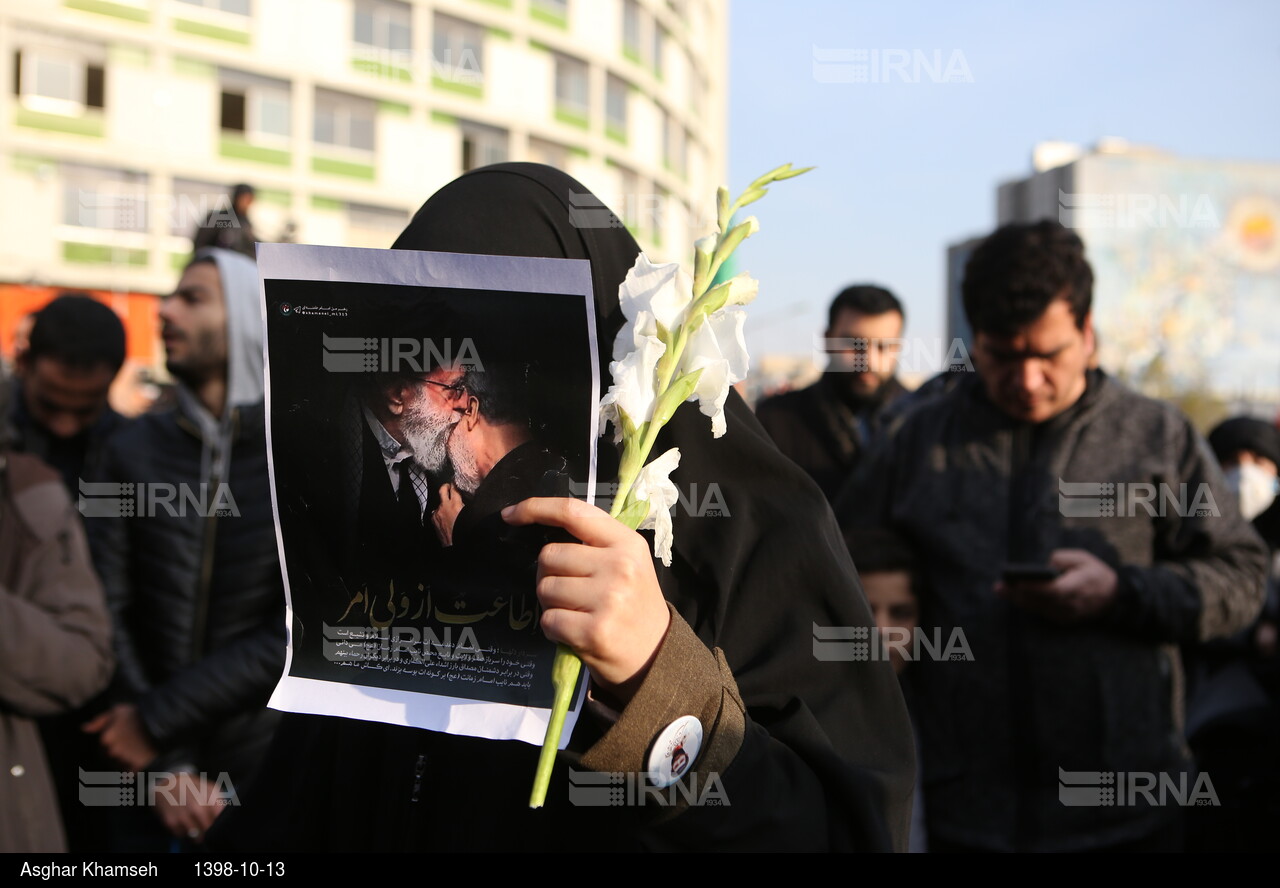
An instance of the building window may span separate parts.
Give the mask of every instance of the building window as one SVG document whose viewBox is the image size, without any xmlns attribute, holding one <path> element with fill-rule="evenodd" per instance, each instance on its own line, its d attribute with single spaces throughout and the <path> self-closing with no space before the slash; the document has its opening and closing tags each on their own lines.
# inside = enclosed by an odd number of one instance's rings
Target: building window
<svg viewBox="0 0 1280 888">
<path fill-rule="evenodd" d="M 664 73 L 664 67 L 663 63 L 665 51 L 666 31 L 655 22 L 653 30 L 652 53 L 652 62 L 655 74 L 661 80 Z"/>
<path fill-rule="evenodd" d="M 357 0 L 354 6 L 354 43 L 385 52 L 409 54 L 412 50 L 411 10 L 407 4 L 385 0 Z"/>
<path fill-rule="evenodd" d="M 316 143 L 369 152 L 375 151 L 376 106 L 373 101 L 324 90 L 316 89 L 313 138 Z"/>
<path fill-rule="evenodd" d="M 243 133 L 248 140 L 286 140 L 291 134 L 289 85 L 285 82 L 224 70 L 221 74 L 221 99 L 220 112 L 221 128 L 225 131 Z"/>
<path fill-rule="evenodd" d="M 687 144 L 685 131 L 678 121 L 670 113 L 663 113 L 663 157 L 664 167 L 682 176 L 686 172 L 687 152 Z"/>
<path fill-rule="evenodd" d="M 105 104 L 105 68 L 96 50 L 86 54 L 70 48 L 30 47 L 15 51 L 14 89 L 22 105 L 34 111 L 70 115 L 80 115 L 88 108 L 102 109 Z"/>
<path fill-rule="evenodd" d="M 483 80 L 483 48 L 484 30 L 478 26 L 437 13 L 434 19 L 433 48 L 433 77 L 450 82 L 480 85 Z"/>
<path fill-rule="evenodd" d="M 475 168 L 508 161 L 508 134 L 506 130 L 469 122 L 460 122 L 462 142 L 462 171 L 465 172 Z"/>
<path fill-rule="evenodd" d="M 643 59 L 643 43 L 641 33 L 641 10 L 638 0 L 622 0 L 622 43 L 624 55 L 637 62 Z"/>
<path fill-rule="evenodd" d="M 562 20 L 568 19 L 568 0 L 532 0 L 533 5 L 536 6 Z"/>
<path fill-rule="evenodd" d="M 639 233 L 649 222 L 646 216 L 652 209 L 651 195 L 642 192 L 641 180 L 638 174 L 628 168 L 616 165 L 620 192 L 610 205 L 621 218 L 625 225 L 634 233 Z"/>
<path fill-rule="evenodd" d="M 570 150 L 564 146 L 549 141 L 530 137 L 528 148 L 530 161 L 553 167 L 562 170 L 566 170 L 570 155 Z"/>
<path fill-rule="evenodd" d="M 251 15 L 251 0 L 178 0 L 184 3 L 205 8 L 238 15 L 247 16 Z"/>
<path fill-rule="evenodd" d="M 686 80 L 688 91 L 688 108 L 695 119 L 700 119 L 703 105 L 703 78 L 694 65 L 690 55 L 686 66 L 687 76 Z"/>
<path fill-rule="evenodd" d="M 573 118 L 573 122 L 586 123 L 589 115 L 588 70 L 587 65 L 581 61 L 557 54 L 555 58 L 555 95 L 557 116 L 561 118 Z"/>
<path fill-rule="evenodd" d="M 121 170 L 66 163 L 60 165 L 63 194 L 63 224 L 73 226 L 115 231 L 146 232 L 148 227 L 147 214 L 147 175 Z"/>
<path fill-rule="evenodd" d="M 224 184 L 174 177 L 172 184 L 173 207 L 169 220 L 169 231 L 172 236 L 191 237 L 196 227 L 201 226 L 210 215 L 216 213 L 228 221 L 234 216 L 230 196 L 231 188 Z"/>
<path fill-rule="evenodd" d="M 655 186 L 651 216 L 653 226 L 652 235 L 655 244 L 661 245 L 666 232 L 668 217 L 668 209 L 670 205 L 670 194 L 660 186 Z"/>
<path fill-rule="evenodd" d="M 346 206 L 347 235 L 346 246 L 380 249 L 386 249 L 394 242 L 409 220 L 409 214 L 405 211 L 349 202 Z"/>
<path fill-rule="evenodd" d="M 625 141 L 628 133 L 628 106 L 630 87 L 625 81 L 611 75 L 607 78 L 606 97 L 606 131 L 608 136 Z"/>
</svg>

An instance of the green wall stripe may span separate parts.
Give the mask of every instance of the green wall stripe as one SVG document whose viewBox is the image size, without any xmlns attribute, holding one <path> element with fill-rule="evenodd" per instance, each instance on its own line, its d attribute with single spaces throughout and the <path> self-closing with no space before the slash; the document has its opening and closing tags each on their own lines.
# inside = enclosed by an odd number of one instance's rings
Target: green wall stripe
<svg viewBox="0 0 1280 888">
<path fill-rule="evenodd" d="M 16 110 L 15 125 L 30 128 L 98 138 L 104 137 L 105 132 L 105 123 L 101 113 L 86 114 L 76 117 L 38 112 L 19 106 Z"/>
<path fill-rule="evenodd" d="M 376 177 L 375 169 L 373 165 L 317 156 L 312 157 L 312 170 L 317 173 L 337 175 L 373 181 Z"/>
<path fill-rule="evenodd" d="M 178 32 L 247 46 L 252 42 L 249 32 L 232 29 L 186 19 L 174 18 L 173 23 L 173 29 Z"/>
<path fill-rule="evenodd" d="M 70 9 L 99 14 L 140 23 L 146 23 L 150 21 L 150 14 L 148 10 L 124 4 L 109 2 L 105 0 L 64 0 L 64 6 Z"/>
<path fill-rule="evenodd" d="M 224 157 L 280 166 L 290 166 L 292 161 L 290 152 L 286 150 L 267 148 L 251 144 L 241 138 L 229 136 L 222 136 L 220 144 L 220 154 Z"/>
</svg>

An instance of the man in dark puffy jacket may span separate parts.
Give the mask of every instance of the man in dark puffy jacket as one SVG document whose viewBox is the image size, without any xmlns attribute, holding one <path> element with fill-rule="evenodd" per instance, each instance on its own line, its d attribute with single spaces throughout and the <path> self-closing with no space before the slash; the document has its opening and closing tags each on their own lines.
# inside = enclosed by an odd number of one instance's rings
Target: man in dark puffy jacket
<svg viewBox="0 0 1280 888">
<path fill-rule="evenodd" d="M 1212 798 L 1211 783 L 1193 774 L 1182 735 L 1182 680 L 1177 644 L 1227 635 L 1251 623 L 1262 601 L 1265 549 L 1241 516 L 1207 447 L 1185 417 L 1171 406 L 1138 395 L 1088 365 L 1095 346 L 1091 318 L 1092 275 L 1079 237 L 1054 222 L 1001 227 L 973 253 L 962 286 L 978 373 L 910 413 L 853 494 L 841 499 L 843 523 L 885 523 L 910 538 L 923 564 L 924 612 L 945 638 L 962 630 L 973 660 L 920 660 L 910 672 L 921 744 L 922 779 L 931 850 L 1176 850 L 1181 844 L 1180 804 Z"/>
<path fill-rule="evenodd" d="M 273 730 L 277 714 L 263 708 L 284 666 L 284 605 L 269 492 L 263 402 L 262 336 L 256 270 L 250 259 L 213 248 L 199 252 L 159 311 L 170 373 L 178 380 L 178 405 L 167 412 L 148 415 L 113 439 L 105 455 L 103 481 L 126 486 L 97 492 L 115 496 L 109 504 L 89 495 L 83 505 L 96 567 L 102 576 L 115 625 L 120 682 L 132 696 L 89 724 L 111 756 L 128 769 L 170 772 L 168 791 L 150 797 L 167 828 L 176 835 L 198 841 L 233 791 L 251 779 Z"/>
</svg>

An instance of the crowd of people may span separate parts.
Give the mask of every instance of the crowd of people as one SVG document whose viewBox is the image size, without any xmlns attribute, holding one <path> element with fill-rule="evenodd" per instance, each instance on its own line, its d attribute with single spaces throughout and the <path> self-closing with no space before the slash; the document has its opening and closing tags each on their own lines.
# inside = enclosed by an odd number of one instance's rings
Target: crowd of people
<svg viewBox="0 0 1280 888">
<path fill-rule="evenodd" d="M 815 384 L 762 400 L 753 413 L 735 392 L 726 407 L 729 434 L 714 441 L 696 411 L 680 410 L 655 449 L 681 446 L 677 485 L 718 484 L 730 517 L 713 521 L 676 509 L 674 564 L 654 564 L 642 537 L 587 512 L 534 499 L 504 515 L 510 523 L 553 523 L 584 543 L 549 546 L 537 579 L 547 637 L 579 646 L 596 676 L 590 703 L 556 771 L 642 772 L 655 739 L 678 718 L 697 718 L 702 736 L 686 779 L 722 778 L 728 805 L 639 811 L 576 807 L 554 786 L 545 812 L 524 806 L 536 748 L 331 717 L 283 715 L 265 707 L 285 664 L 285 598 L 269 491 L 260 292 L 247 213 L 253 189 L 238 185 L 233 209 L 243 225 L 209 225 L 158 318 L 175 397 L 158 409 L 129 419 L 110 409 L 108 391 L 126 356 L 125 330 L 112 310 L 84 294 L 63 294 L 37 312 L 0 402 L 0 851 L 484 849 L 499 834 L 504 848 L 1152 851 L 1259 849 L 1280 823 L 1280 672 L 1277 661 L 1280 431 L 1270 419 L 1231 417 L 1203 437 L 1176 408 L 1132 391 L 1098 364 L 1092 308 L 1093 274 L 1080 238 L 1054 221 L 1003 226 L 984 240 L 966 264 L 962 288 L 973 360 L 909 391 L 895 373 L 906 319 L 902 303 L 884 286 L 853 285 L 835 296 L 824 335 L 830 361 Z M 486 380 L 448 367 L 366 386 L 361 441 L 400 541 L 437 557 L 467 528 L 452 522 L 483 486 L 462 458 L 498 416 Z M 441 190 L 412 221 L 395 248 L 590 260 L 600 343 L 611 343 L 622 323 L 616 291 L 639 250 L 624 227 L 578 228 L 569 199 L 586 189 L 551 168 L 511 163 L 474 171 Z M 148 805 L 93 803 L 90 788 L 113 785 L 163 787 Z M 820 627 L 838 627 L 869 643 L 856 656 L 818 656 Z M 226 508 L 146 508 L 178 488 Z M 448 466 L 456 480 L 439 491 L 424 481 Z M 492 507 L 514 506 L 527 492 L 515 488 Z M 501 458 L 528 438 L 515 428 Z M 601 442 L 602 473 L 618 460 Z"/>
</svg>

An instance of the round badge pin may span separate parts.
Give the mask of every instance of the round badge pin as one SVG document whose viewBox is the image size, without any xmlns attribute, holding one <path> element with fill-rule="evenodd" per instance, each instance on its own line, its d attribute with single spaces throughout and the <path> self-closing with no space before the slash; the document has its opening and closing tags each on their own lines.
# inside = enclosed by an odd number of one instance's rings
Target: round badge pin
<svg viewBox="0 0 1280 888">
<path fill-rule="evenodd" d="M 703 737 L 703 729 L 698 717 L 686 714 L 670 724 L 656 738 L 648 758 L 648 778 L 652 786 L 661 788 L 669 786 L 677 781 L 690 770 L 699 753 Z"/>
</svg>

